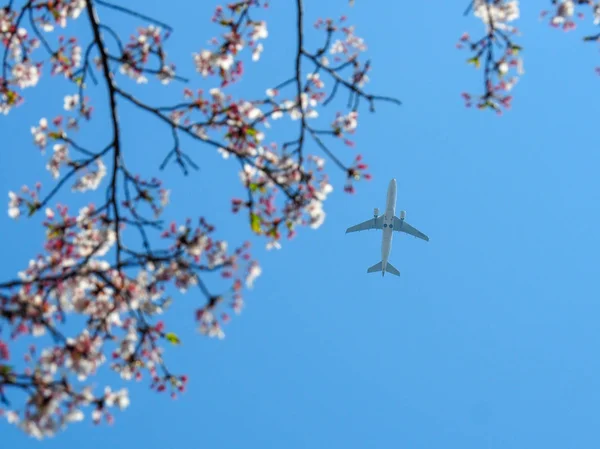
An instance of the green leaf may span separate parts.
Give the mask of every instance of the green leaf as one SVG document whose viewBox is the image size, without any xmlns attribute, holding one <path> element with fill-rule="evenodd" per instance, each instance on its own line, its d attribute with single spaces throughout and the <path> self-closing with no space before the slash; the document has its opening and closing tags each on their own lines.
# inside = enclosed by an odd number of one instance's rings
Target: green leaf
<svg viewBox="0 0 600 449">
<path fill-rule="evenodd" d="M 8 105 L 12 105 L 16 102 L 17 96 L 15 92 L 11 90 L 8 90 L 5 94 L 7 98 L 7 103 Z"/>
<path fill-rule="evenodd" d="M 467 60 L 467 63 L 472 64 L 477 68 L 481 67 L 480 66 L 480 61 L 478 57 L 476 56 Z"/>
<path fill-rule="evenodd" d="M 32 216 L 40 207 L 39 203 L 29 203 L 28 201 L 27 205 L 28 209 L 28 216 Z"/>
<path fill-rule="evenodd" d="M 63 229 L 57 226 L 49 226 L 48 229 L 47 233 L 47 237 L 48 239 L 52 239 L 60 236 L 63 235 Z"/>
<path fill-rule="evenodd" d="M 8 365 L 0 365 L 0 375 L 7 377 L 13 370 L 12 366 Z"/>
<path fill-rule="evenodd" d="M 251 183 L 249 186 L 249 187 L 251 191 L 251 192 L 255 192 L 258 188 L 258 184 L 254 183 Z"/>
<path fill-rule="evenodd" d="M 51 138 L 56 140 L 62 137 L 62 134 L 58 132 L 51 132 L 47 135 Z"/>
<path fill-rule="evenodd" d="M 252 231 L 258 234 L 262 233 L 261 232 L 261 220 L 259 216 L 257 214 L 251 213 L 251 223 L 250 223 Z"/>
<path fill-rule="evenodd" d="M 181 342 L 178 336 L 174 333 L 170 332 L 165 335 L 165 338 L 171 343 L 175 345 L 177 345 L 181 344 Z"/>
<path fill-rule="evenodd" d="M 247 128 L 246 130 L 246 134 L 250 135 L 251 136 L 256 136 L 257 132 L 254 128 Z"/>
<path fill-rule="evenodd" d="M 515 56 L 522 50 L 523 50 L 523 48 L 517 45 L 512 45 L 511 48 L 512 51 Z"/>
</svg>

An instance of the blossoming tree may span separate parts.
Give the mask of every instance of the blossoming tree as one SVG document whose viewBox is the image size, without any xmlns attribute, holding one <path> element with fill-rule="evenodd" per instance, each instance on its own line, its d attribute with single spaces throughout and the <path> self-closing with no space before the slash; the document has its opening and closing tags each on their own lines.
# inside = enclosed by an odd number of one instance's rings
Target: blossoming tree
<svg viewBox="0 0 600 449">
<path fill-rule="evenodd" d="M 374 112 L 377 102 L 400 103 L 397 99 L 375 94 L 368 89 L 370 62 L 361 56 L 367 47 L 344 18 L 320 20 L 313 26 L 322 36 L 322 45 L 311 49 L 304 44 L 305 23 L 302 0 L 293 0 L 297 22 L 289 37 L 297 42 L 293 71 L 276 86 L 266 86 L 260 99 L 235 98 L 227 89 L 242 78 L 246 66 L 258 64 L 268 36 L 268 2 L 261 0 L 240 0 L 216 8 L 212 21 L 217 34 L 210 48 L 201 48 L 188 63 L 198 73 L 195 80 L 184 79 L 168 56 L 169 25 L 140 11 L 103 0 L 10 0 L 0 10 L 0 38 L 3 44 L 0 80 L 0 111 L 8 116 L 15 107 L 26 107 L 25 97 L 33 87 L 62 78 L 72 92 L 31 127 L 32 142 L 46 155 L 46 167 L 56 182 L 48 187 L 35 183 L 9 192 L 8 215 L 12 218 L 38 220 L 46 237 L 44 247 L 16 277 L 0 283 L 0 412 L 8 421 L 40 439 L 89 414 L 94 422 L 113 421 L 112 408 L 126 408 L 130 400 L 126 389 L 94 391 L 89 380 L 101 370 L 112 371 L 123 379 L 147 380 L 154 391 L 176 394 L 185 390 L 187 376 L 173 372 L 165 361 L 165 348 L 180 341 L 174 329 L 168 329 L 161 318 L 177 300 L 173 287 L 183 292 L 196 288 L 204 298 L 194 314 L 201 333 L 222 339 L 230 310 L 239 313 L 243 305 L 242 293 L 262 273 L 258 262 L 252 259 L 247 242 L 232 250 L 205 218 L 165 224 L 160 217 L 169 200 L 169 188 L 158 179 L 131 171 L 119 111 L 125 104 L 163 124 L 172 136 L 173 147 L 151 149 L 165 154 L 161 168 L 174 163 L 185 175 L 198 167 L 179 140 L 183 136 L 238 162 L 241 197 L 232 199 L 232 212 L 246 214 L 250 230 L 265 239 L 268 247 L 278 247 L 284 235 L 291 238 L 301 226 L 319 227 L 324 219 L 323 203 L 332 189 L 324 167 L 327 160 L 346 175 L 345 191 L 351 193 L 357 180 L 370 179 L 360 155 L 347 162 L 335 154 L 335 145 L 350 145 L 363 106 Z M 478 97 L 463 93 L 466 103 L 500 112 L 512 102 L 509 93 L 522 69 L 519 46 L 511 40 L 518 30 L 510 24 L 519 18 L 518 2 L 474 0 L 467 10 L 484 22 L 486 34 L 477 41 L 464 34 L 457 46 L 475 52 L 468 62 L 484 69 L 485 92 Z M 140 83 L 182 83 L 182 95 L 167 106 L 153 104 L 122 85 L 124 76 Z M 109 114 L 107 138 L 94 149 L 81 143 L 88 121 L 95 120 L 94 105 L 105 101 Z M 582 0 L 556 3 L 551 23 L 571 30 L 575 5 L 599 7 Z M 69 190 L 86 194 L 102 191 L 101 200 L 74 211 L 56 199 Z M 108 10 L 139 22 L 134 36 L 125 39 L 103 17 Z M 295 126 L 288 140 L 270 140 L 270 128 L 286 118 Z M 215 275 L 227 280 L 228 287 L 220 292 L 211 285 Z M 343 110 L 331 108 L 342 94 L 348 99 Z M 103 86 L 102 96 L 89 96 L 90 85 Z M 89 37 L 70 30 L 86 29 Z"/>
<path fill-rule="evenodd" d="M 221 30 L 212 47 L 199 50 L 190 62 L 208 91 L 181 77 L 168 57 L 169 26 L 138 11 L 101 0 L 10 1 L 0 11 L 0 36 L 4 45 L 0 83 L 0 111 L 7 115 L 16 107 L 24 107 L 26 91 L 42 83 L 45 72 L 72 85 L 72 94 L 65 96 L 61 114 L 42 118 L 31 129 L 33 144 L 48 153 L 46 167 L 57 183 L 47 188 L 39 183 L 9 192 L 8 215 L 14 219 L 39 217 L 46 236 L 44 249 L 15 279 L 0 283 L 0 400 L 4 417 L 38 439 L 53 434 L 68 423 L 83 419 L 88 408 L 94 421 L 112 420 L 111 407 L 126 408 L 129 402 L 127 390 L 94 391 L 86 381 L 106 366 L 124 379 L 148 379 L 153 390 L 175 394 L 185 389 L 187 378 L 171 371 L 164 360 L 164 345 L 179 343 L 179 337 L 160 320 L 175 299 L 168 295 L 171 285 L 183 292 L 197 287 L 205 299 L 194 314 L 202 334 L 223 338 L 222 324 L 230 318 L 227 310 L 241 311 L 243 289 L 251 286 L 262 269 L 250 256 L 248 243 L 231 250 L 204 218 L 164 224 L 160 218 L 169 198 L 169 189 L 158 180 L 133 173 L 127 162 L 128 149 L 123 142 L 119 108 L 126 104 L 168 126 L 174 146 L 166 151 L 162 167 L 173 162 L 186 174 L 198 166 L 182 147 L 179 137 L 186 136 L 239 162 L 243 196 L 232 200 L 233 212 L 246 214 L 251 231 L 266 238 L 269 246 L 277 246 L 284 234 L 291 238 L 300 226 L 318 227 L 324 220 L 323 202 L 332 189 L 324 170 L 325 156 L 348 175 L 345 190 L 351 193 L 354 182 L 369 176 L 360 156 L 349 162 L 341 161 L 330 147 L 333 139 L 353 145 L 349 138 L 357 126 L 359 107 L 366 104 L 372 111 L 378 101 L 400 102 L 365 91 L 370 64 L 360 58 L 366 44 L 343 21 L 321 20 L 314 25 L 323 38 L 323 46 L 314 50 L 304 45 L 303 1 L 296 0 L 297 28 L 291 37 L 297 40 L 294 71 L 277 86 L 266 86 L 261 99 L 233 98 L 226 90 L 243 76 L 244 65 L 258 62 L 267 36 L 268 3 L 258 0 L 241 0 L 216 9 L 211 21 Z M 128 77 L 140 84 L 183 82 L 182 93 L 170 106 L 156 106 L 121 86 L 119 77 Z M 97 149 L 81 144 L 88 120 L 94 120 L 94 101 L 108 102 L 110 133 Z M 58 194 L 69 188 L 76 193 L 105 189 L 104 200 L 72 212 L 68 205 L 55 203 Z M 109 10 L 137 20 L 140 26 L 128 42 L 101 18 Z M 286 118 L 298 124 L 287 142 L 268 140 L 268 127 Z M 350 96 L 346 111 L 334 111 L 322 122 L 318 111 L 344 92 Z M 225 292 L 211 288 L 211 271 L 231 281 Z M 91 37 L 87 41 L 69 32 L 74 21 L 85 23 Z M 103 97 L 91 99 L 88 93 L 90 84 L 105 85 Z M 27 340 L 24 362 L 13 345 Z M 81 323 L 74 334 L 72 322 Z"/>
</svg>

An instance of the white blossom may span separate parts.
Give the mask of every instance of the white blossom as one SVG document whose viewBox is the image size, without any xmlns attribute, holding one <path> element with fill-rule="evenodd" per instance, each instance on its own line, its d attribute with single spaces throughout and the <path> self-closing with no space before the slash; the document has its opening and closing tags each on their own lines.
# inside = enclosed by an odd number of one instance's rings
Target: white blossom
<svg viewBox="0 0 600 449">
<path fill-rule="evenodd" d="M 258 43 L 254 48 L 252 52 L 252 60 L 254 61 L 258 61 L 263 50 L 264 49 L 262 43 Z"/>
<path fill-rule="evenodd" d="M 13 192 L 9 190 L 8 196 L 9 194 L 9 200 L 8 213 L 9 217 L 15 219 L 19 217 L 20 215 L 20 210 L 19 206 L 21 202 L 20 198 Z"/>
<path fill-rule="evenodd" d="M 519 5 L 517 0 L 505 2 L 490 3 L 486 0 L 475 0 L 473 8 L 474 15 L 482 20 L 486 26 L 489 26 L 491 20 L 492 21 L 496 29 L 507 30 L 510 28 L 508 23 L 519 18 Z"/>
<path fill-rule="evenodd" d="M 100 183 L 107 173 L 106 168 L 101 158 L 96 159 L 97 170 L 90 170 L 78 179 L 75 183 L 72 188 L 73 191 L 78 191 L 83 192 L 89 190 L 96 190 Z"/>
<path fill-rule="evenodd" d="M 161 67 L 161 69 L 157 75 L 158 79 L 162 82 L 161 83 L 165 85 L 168 84 L 173 80 L 175 76 L 175 72 L 172 67 L 165 65 Z"/>
<path fill-rule="evenodd" d="M 64 109 L 68 111 L 73 109 L 74 108 L 79 104 L 79 97 L 78 93 L 73 95 L 69 95 L 65 96 L 64 101 Z"/>
<path fill-rule="evenodd" d="M 251 34 L 251 40 L 265 39 L 268 37 L 268 33 L 267 26 L 265 21 L 259 21 L 253 23 L 253 28 Z"/>
<path fill-rule="evenodd" d="M 44 150 L 47 144 L 47 139 L 48 123 L 46 117 L 39 120 L 39 125 L 36 127 L 31 127 L 31 132 L 34 138 L 34 144 L 42 150 Z"/>
<path fill-rule="evenodd" d="M 554 25 L 558 25 L 563 23 L 571 17 L 573 16 L 575 9 L 575 3 L 571 0 L 563 0 L 558 6 L 556 10 L 556 14 L 552 17 L 551 22 Z M 594 8 L 594 15 L 596 12 L 596 8 Z"/>
<path fill-rule="evenodd" d="M 30 61 L 20 62 L 15 64 L 12 69 L 12 74 L 15 80 L 19 87 L 24 88 L 31 87 L 37 85 L 40 75 L 40 71 L 38 67 Z"/>
<path fill-rule="evenodd" d="M 57 179 L 60 175 L 59 168 L 60 170 L 61 165 L 68 163 L 69 159 L 68 147 L 65 143 L 54 144 L 53 151 L 54 151 L 52 156 L 46 167 L 51 173 L 54 179 Z"/>
</svg>

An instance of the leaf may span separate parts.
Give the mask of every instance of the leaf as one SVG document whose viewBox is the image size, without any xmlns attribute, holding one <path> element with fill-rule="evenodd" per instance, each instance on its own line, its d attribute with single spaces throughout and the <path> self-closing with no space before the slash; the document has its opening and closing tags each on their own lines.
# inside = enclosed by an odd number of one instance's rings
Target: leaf
<svg viewBox="0 0 600 449">
<path fill-rule="evenodd" d="M 52 239 L 60 236 L 63 235 L 63 229 L 57 226 L 49 226 L 48 228 L 47 235 L 48 239 Z"/>
<path fill-rule="evenodd" d="M 165 335 L 165 338 L 171 343 L 175 345 L 177 345 L 181 344 L 181 342 L 178 336 L 174 333 L 170 332 Z"/>
<path fill-rule="evenodd" d="M 28 211 L 28 216 L 32 216 L 40 207 L 40 204 L 38 203 L 29 203 L 28 201 L 27 205 Z"/>
<path fill-rule="evenodd" d="M 51 132 L 47 135 L 51 138 L 54 139 L 58 139 L 62 137 L 62 134 L 58 132 Z"/>
<path fill-rule="evenodd" d="M 247 128 L 246 130 L 246 134 L 250 135 L 251 136 L 256 136 L 257 132 L 254 128 Z"/>
<path fill-rule="evenodd" d="M 477 68 L 481 67 L 480 66 L 480 61 L 478 57 L 476 56 L 467 60 L 467 63 L 472 64 Z"/>
<path fill-rule="evenodd" d="M 7 103 L 8 105 L 12 105 L 16 102 L 17 96 L 15 92 L 10 90 L 8 90 L 5 94 L 7 98 Z"/>
<path fill-rule="evenodd" d="M 141 199 L 142 199 L 150 203 L 153 203 L 153 198 L 149 192 L 148 190 L 142 190 L 139 195 Z"/>
<path fill-rule="evenodd" d="M 8 365 L 0 365 L 0 375 L 7 377 L 13 370 L 12 366 Z"/>
<path fill-rule="evenodd" d="M 249 186 L 249 187 L 251 191 L 251 192 L 255 192 L 258 188 L 258 184 L 254 183 L 251 183 Z"/>
<path fill-rule="evenodd" d="M 484 110 L 482 109 L 490 108 L 497 111 L 499 108 L 495 103 L 489 100 L 486 100 L 485 102 L 478 105 L 478 108 Z"/>
<path fill-rule="evenodd" d="M 262 233 L 261 232 L 261 220 L 259 216 L 257 214 L 251 213 L 251 223 L 250 223 L 252 231 L 258 234 Z"/>
<path fill-rule="evenodd" d="M 516 56 L 523 48 L 517 45 L 512 45 L 511 47 L 512 53 Z"/>
</svg>

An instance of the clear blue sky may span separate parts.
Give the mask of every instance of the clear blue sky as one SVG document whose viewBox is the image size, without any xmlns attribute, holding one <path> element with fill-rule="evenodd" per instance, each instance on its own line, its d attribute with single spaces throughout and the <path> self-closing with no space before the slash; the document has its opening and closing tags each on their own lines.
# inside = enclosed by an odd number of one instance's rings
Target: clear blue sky
<svg viewBox="0 0 600 449">
<path fill-rule="evenodd" d="M 597 405 L 600 400 L 599 238 L 600 160 L 594 123 L 600 110 L 596 96 L 600 81 L 593 71 L 599 57 L 596 46 L 581 43 L 579 31 L 565 35 L 539 22 L 537 6 L 523 2 L 521 24 L 526 73 L 515 89 L 514 109 L 502 117 L 463 108 L 460 92 L 481 86 L 481 74 L 465 64 L 466 55 L 453 47 L 463 31 L 482 32 L 482 24 L 460 15 L 467 2 L 377 2 L 358 0 L 351 10 L 345 1 L 306 1 L 308 34 L 315 18 L 347 11 L 358 34 L 366 39 L 373 64 L 371 91 L 400 96 L 403 107 L 380 105 L 378 114 L 361 113 L 356 145 L 373 169 L 374 181 L 359 184 L 355 197 L 342 193 L 343 178 L 332 169 L 335 191 L 326 204 L 327 218 L 320 231 L 304 230 L 279 252 L 267 252 L 260 242 L 254 249 L 265 271 L 247 297 L 247 309 L 229 324 L 225 341 L 209 340 L 196 334 L 190 310 L 177 309 L 169 320 L 185 343 L 167 353 L 172 369 L 190 374 L 189 392 L 176 401 L 148 392 L 146 384 L 129 384 L 133 401 L 127 412 L 116 414 L 116 425 L 96 427 L 88 420 L 41 444 L 11 426 L 0 424 L 1 446 L 22 449 L 80 447 L 86 449 L 141 447 L 149 449 L 342 448 L 478 449 L 591 448 L 600 446 Z M 173 165 L 162 175 L 173 191 L 169 218 L 205 214 L 234 244 L 251 237 L 244 218 L 229 214 L 229 198 L 240 193 L 235 163 L 221 160 L 211 147 L 188 146 L 202 170 L 184 180 Z M 44 97 L 39 90 L 24 107 L 1 119 L 0 190 L 4 192 L 39 178 L 47 180 L 43 160 L 30 142 L 29 128 L 53 104 L 61 108 L 65 84 L 45 79 L 43 85 L 59 86 Z M 398 179 L 398 208 L 407 210 L 407 221 L 430 236 L 430 243 L 396 234 L 390 259 L 402 277 L 366 275 L 366 269 L 380 260 L 379 233 L 344 234 L 345 228 L 371 217 L 374 206 L 383 209 L 387 184 L 392 177 Z M 147 14 L 157 14 L 176 28 L 169 51 L 183 72 L 192 75 L 190 52 L 199 50 L 216 31 L 207 21 L 214 2 L 171 2 L 173 12 L 158 1 L 139 2 Z M 293 2 L 272 2 L 263 62 L 239 89 L 254 94 L 287 78 L 293 65 L 289 51 L 295 47 Z M 170 143 L 169 132 L 146 117 L 123 110 L 127 151 L 139 168 L 153 173 Z M 1 278 L 13 277 L 39 249 L 43 238 L 38 222 L 11 221 L 2 213 Z M 167 102 L 181 87 L 165 89 L 154 82 L 144 91 Z M 102 146 L 102 128 L 95 124 L 86 138 Z M 339 146 L 336 153 L 350 162 L 356 150 Z M 194 76 L 193 86 L 212 86 Z M 107 111 L 97 100 L 99 119 Z"/>
</svg>

